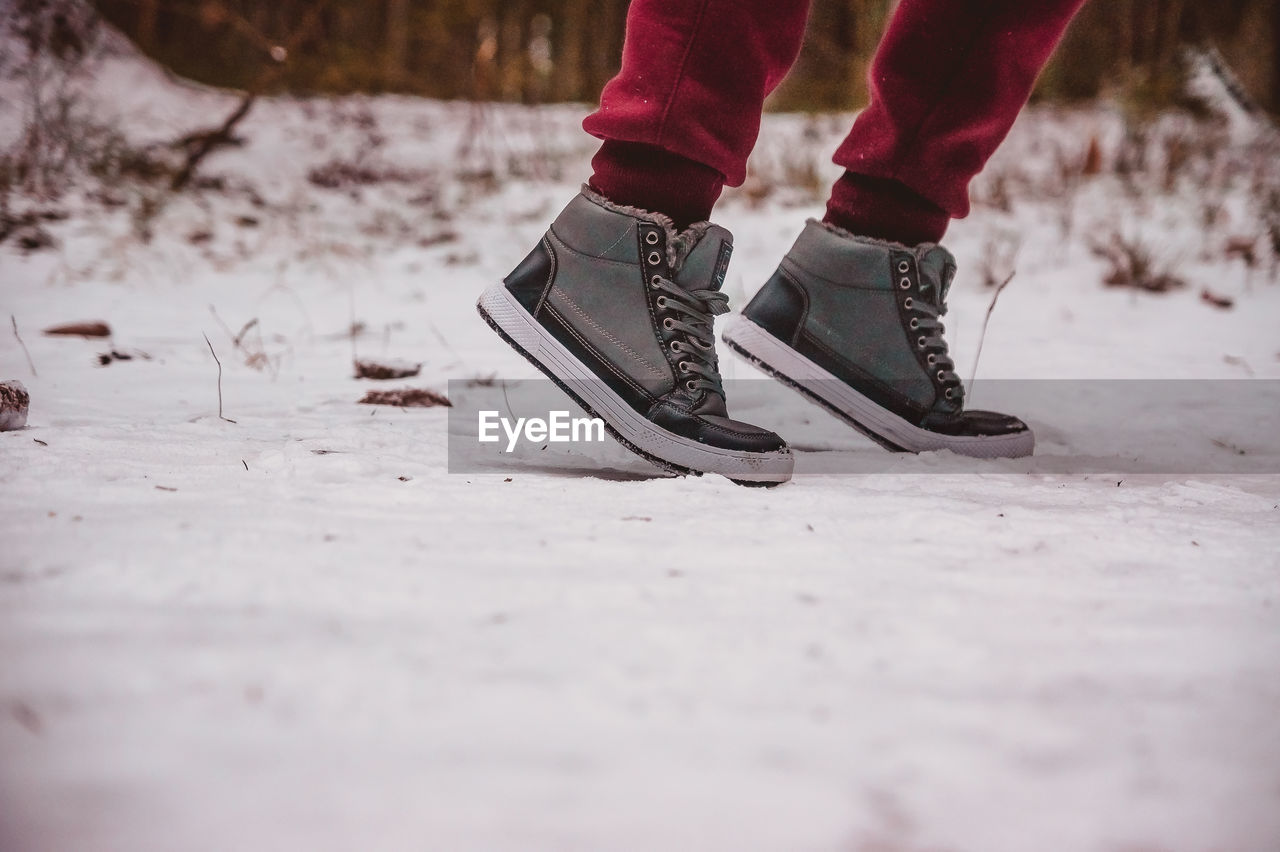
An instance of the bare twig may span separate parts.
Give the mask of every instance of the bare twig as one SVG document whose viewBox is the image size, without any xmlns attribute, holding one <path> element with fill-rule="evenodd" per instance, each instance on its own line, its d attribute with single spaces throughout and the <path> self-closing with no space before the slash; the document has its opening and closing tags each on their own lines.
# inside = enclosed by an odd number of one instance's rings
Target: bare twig
<svg viewBox="0 0 1280 852">
<path fill-rule="evenodd" d="M 321 0 L 311 6 L 297 28 L 284 44 L 274 44 L 259 32 L 245 19 L 232 11 L 223 3 L 208 4 L 240 31 L 265 49 L 272 64 L 265 66 L 243 94 L 236 108 L 218 127 L 190 135 L 180 142 L 188 150 L 185 163 L 172 180 L 170 189 L 176 192 L 184 188 L 192 178 L 201 162 L 216 148 L 233 143 L 233 131 L 249 112 L 260 95 L 278 82 L 283 75 L 288 58 L 315 33 L 322 21 L 327 3 Z"/>
<path fill-rule="evenodd" d="M 217 128 L 188 137 L 189 147 L 184 165 L 174 177 L 170 187 L 172 191 L 180 191 L 189 183 L 199 165 L 215 148 L 231 144 L 232 136 L 235 127 L 248 113 L 256 100 L 256 92 L 248 92 L 242 98 L 236 109 Z"/>
<path fill-rule="evenodd" d="M 242 343 L 246 334 L 251 330 L 255 328 L 259 325 L 259 321 L 256 317 L 247 322 L 235 336 L 232 343 L 238 348 L 242 348 Z"/>
<path fill-rule="evenodd" d="M 995 289 L 990 303 L 984 318 L 979 338 L 968 389 L 971 394 L 976 378 L 976 374 L 989 322 L 997 302 L 999 296 L 1014 278 L 1015 272 L 1011 272 Z"/>
<path fill-rule="evenodd" d="M 225 323 L 217 312 L 213 305 L 209 305 L 209 309 L 212 316 L 222 329 L 226 335 L 228 339 L 234 343 L 235 339 L 235 335 Z"/>
<path fill-rule="evenodd" d="M 279 356 L 272 357 L 267 354 L 261 331 L 261 325 L 258 318 L 253 318 L 246 322 L 237 333 L 233 333 L 217 313 L 215 308 L 211 304 L 209 307 L 211 314 L 229 339 L 235 350 L 243 355 L 245 365 L 256 370 L 270 369 L 273 379 L 278 376 Z M 257 330 L 256 341 L 247 341 L 246 338 L 250 331 Z"/>
<path fill-rule="evenodd" d="M 222 365 L 206 334 L 201 333 L 205 340 L 218 368 L 217 388 L 218 396 L 218 415 L 220 419 L 233 424 L 237 422 L 223 415 L 223 404 L 221 384 L 222 374 Z"/>
<path fill-rule="evenodd" d="M 11 314 L 11 321 L 13 333 L 16 339 L 23 350 L 33 377 L 38 378 L 37 372 L 28 350 L 24 342 L 20 336 L 16 322 L 16 317 Z"/>
<path fill-rule="evenodd" d="M 242 351 L 244 348 L 243 344 L 245 335 L 259 325 L 259 319 L 255 317 L 246 322 L 242 327 L 238 333 L 233 333 L 221 318 L 213 305 L 209 305 L 209 309 L 214 319 L 221 327 L 235 348 Z"/>
<path fill-rule="evenodd" d="M 445 337 L 434 323 L 428 318 L 427 323 L 429 328 L 437 338 L 445 350 L 456 357 L 456 353 Z"/>
</svg>

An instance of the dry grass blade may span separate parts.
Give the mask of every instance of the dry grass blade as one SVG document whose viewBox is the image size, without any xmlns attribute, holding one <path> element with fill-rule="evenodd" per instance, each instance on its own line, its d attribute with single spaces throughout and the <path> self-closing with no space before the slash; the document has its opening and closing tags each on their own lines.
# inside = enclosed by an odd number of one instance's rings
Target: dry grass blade
<svg viewBox="0 0 1280 852">
<path fill-rule="evenodd" d="M 980 333 L 969 384 L 969 390 L 972 394 L 978 366 L 989 323 L 998 299 L 1000 295 L 1013 279 L 1015 272 L 1011 272 L 994 290 L 991 301 L 986 312 Z"/>
<path fill-rule="evenodd" d="M 14 336 L 24 353 L 33 377 L 38 378 L 38 374 L 35 367 L 29 352 L 19 333 L 15 316 L 11 314 L 11 323 Z"/>
<path fill-rule="evenodd" d="M 233 424 L 237 422 L 223 415 L 223 402 L 221 385 L 222 373 L 222 365 L 211 343 L 206 335 L 202 334 L 218 368 L 217 379 L 218 407 L 218 415 L 220 419 Z"/>
</svg>

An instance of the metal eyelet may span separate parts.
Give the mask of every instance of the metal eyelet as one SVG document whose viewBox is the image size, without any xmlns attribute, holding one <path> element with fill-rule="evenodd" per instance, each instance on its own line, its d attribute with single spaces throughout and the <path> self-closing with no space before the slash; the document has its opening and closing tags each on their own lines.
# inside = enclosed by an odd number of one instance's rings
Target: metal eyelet
<svg viewBox="0 0 1280 852">
<path fill-rule="evenodd" d="M 911 283 L 909 278 L 903 276 L 899 283 L 900 288 L 905 290 L 910 289 Z"/>
<path fill-rule="evenodd" d="M 924 349 L 926 346 L 926 339 L 923 335 L 917 339 L 917 344 L 919 348 Z"/>
<path fill-rule="evenodd" d="M 934 365 L 937 359 L 934 354 L 929 354 L 927 358 L 927 363 L 930 365 Z"/>
<path fill-rule="evenodd" d="M 656 289 L 660 287 L 660 275 L 653 275 L 650 280 L 651 286 Z"/>
<path fill-rule="evenodd" d="M 661 257 L 658 252 L 654 251 L 649 254 L 648 259 L 648 264 L 655 266 L 659 265 L 661 261 Z"/>
<path fill-rule="evenodd" d="M 682 347 L 681 342 L 677 340 L 670 341 L 669 347 L 672 352 L 679 353 L 683 351 Z"/>
<path fill-rule="evenodd" d="M 937 380 L 941 382 L 945 377 L 945 372 L 940 370 L 936 374 Z"/>
<path fill-rule="evenodd" d="M 650 245 L 656 245 L 658 241 L 658 236 L 657 232 L 653 231 L 648 231 L 645 236 L 646 243 Z"/>
<path fill-rule="evenodd" d="M 911 330 L 915 330 L 919 328 L 919 322 L 915 317 L 910 320 L 909 326 Z"/>
<path fill-rule="evenodd" d="M 912 297 L 908 297 L 904 299 L 903 305 L 905 309 L 912 309 L 914 303 Z"/>
<path fill-rule="evenodd" d="M 906 273 L 909 269 L 909 265 L 907 261 L 903 260 L 899 262 L 897 269 L 901 273 Z"/>
<path fill-rule="evenodd" d="M 686 382 L 686 388 L 692 392 L 697 390 L 696 383 L 693 379 Z"/>
<path fill-rule="evenodd" d="M 949 400 L 953 398 L 953 393 L 952 389 L 947 388 L 944 394 L 945 398 Z"/>
<path fill-rule="evenodd" d="M 683 373 L 688 372 L 688 361 L 681 361 L 678 365 L 679 371 Z"/>
<path fill-rule="evenodd" d="M 655 301 L 656 306 L 660 309 L 665 309 L 667 306 L 667 300 L 665 296 L 659 296 Z"/>
<path fill-rule="evenodd" d="M 663 320 L 663 325 L 667 330 L 671 330 L 674 324 L 672 318 L 668 317 Z"/>
</svg>

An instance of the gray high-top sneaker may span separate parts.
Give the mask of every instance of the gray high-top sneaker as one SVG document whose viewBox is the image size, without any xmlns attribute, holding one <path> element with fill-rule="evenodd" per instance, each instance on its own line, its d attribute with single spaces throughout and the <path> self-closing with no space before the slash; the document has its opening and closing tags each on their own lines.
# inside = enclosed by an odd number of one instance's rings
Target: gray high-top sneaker
<svg viewBox="0 0 1280 852">
<path fill-rule="evenodd" d="M 952 255 L 933 243 L 910 247 L 857 237 L 811 219 L 775 273 L 723 335 L 724 342 L 769 373 L 800 391 L 890 450 L 917 452 L 942 449 L 977 457 L 1018 457 L 1033 453 L 1034 433 L 1018 418 L 993 412 L 963 410 L 963 387 L 949 356 L 939 317 L 946 313 L 946 295 L 956 269 Z"/>
<path fill-rule="evenodd" d="M 732 236 L 723 228 L 703 222 L 677 234 L 667 217 L 614 205 L 585 187 L 552 224 L 542 241 L 504 281 L 484 292 L 477 305 L 480 314 L 503 338 L 566 391 L 587 412 L 602 419 L 619 442 L 668 471 L 679 474 L 718 473 L 745 485 L 774 485 L 789 480 L 793 469 L 792 453 L 778 434 L 728 418 L 715 347 L 713 317 L 727 311 L 727 297 L 720 292 L 732 249 Z"/>
</svg>

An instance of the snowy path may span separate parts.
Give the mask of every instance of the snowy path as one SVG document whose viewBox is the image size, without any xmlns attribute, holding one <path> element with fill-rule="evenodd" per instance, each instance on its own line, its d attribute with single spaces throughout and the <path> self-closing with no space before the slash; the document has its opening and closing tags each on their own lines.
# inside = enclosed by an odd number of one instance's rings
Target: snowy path
<svg viewBox="0 0 1280 852">
<path fill-rule="evenodd" d="M 0 723 L 5 831 L 16 849 L 434 848 L 999 849 L 1264 849 L 1275 839 L 1279 639 L 1274 482 L 1029 482 L 1002 476 L 832 478 L 763 494 L 714 480 L 617 483 L 559 478 L 440 475 L 439 415 L 398 416 L 372 431 L 360 416 L 322 411 L 296 419 L 288 433 L 248 417 L 233 429 L 220 424 L 47 426 L 50 448 L 3 445 L 20 473 L 6 475 L 0 690 L 10 713 Z"/>
<path fill-rule="evenodd" d="M 227 197 L 177 202 L 151 246 L 129 242 L 127 216 L 77 217 L 58 225 L 58 251 L 0 257 L 0 314 L 16 316 L 40 376 L 34 379 L 12 334 L 0 334 L 0 378 L 21 377 L 35 400 L 28 430 L 0 435 L 0 850 L 684 849 L 749 850 L 1270 850 L 1280 841 L 1280 475 L 943 473 L 805 477 L 774 491 L 745 490 L 718 479 L 616 481 L 523 468 L 508 474 L 446 474 L 446 413 L 355 406 L 368 384 L 350 379 L 350 320 L 365 323 L 360 352 L 426 361 L 418 386 L 444 389 L 447 379 L 532 376 L 474 316 L 474 295 L 513 266 L 574 187 L 564 181 L 519 182 L 473 201 L 438 246 L 332 245 L 389 210 L 417 229 L 440 228 L 401 198 L 343 202 L 310 187 L 263 213 Z M 1027 219 L 1017 281 L 1001 299 L 981 356 L 986 377 L 1146 377 L 1277 378 L 1279 287 L 1232 264 L 1189 264 L 1241 304 L 1217 312 L 1190 291 L 1145 297 L 1099 287 L 1099 264 L 1078 241 L 1060 247 L 1049 215 Z M 739 307 L 815 208 L 730 202 L 723 217 L 739 241 L 728 287 Z M 948 321 L 966 376 L 989 293 L 959 282 Z M 54 322 L 101 318 L 115 327 L 114 347 L 151 357 L 96 367 L 107 344 L 40 337 Z M 988 235 L 1011 218 L 980 209 L 950 240 L 971 275 Z M 256 317 L 270 369 L 252 370 L 209 313 L 210 304 L 233 331 Z M 270 171 L 252 147 L 221 159 L 233 174 Z M 201 332 L 221 353 L 226 423 L 216 417 L 215 370 Z M 843 434 L 818 411 L 797 444 Z M 1099 216 L 1114 199 L 1104 186 L 1079 203 Z M 381 120 L 394 126 L 414 105 L 388 100 Z M 780 117 L 765 129 L 784 139 L 792 124 Z M 731 378 L 753 375 L 737 360 L 725 363 Z M 878 452 L 849 436 L 848 453 Z"/>
</svg>

